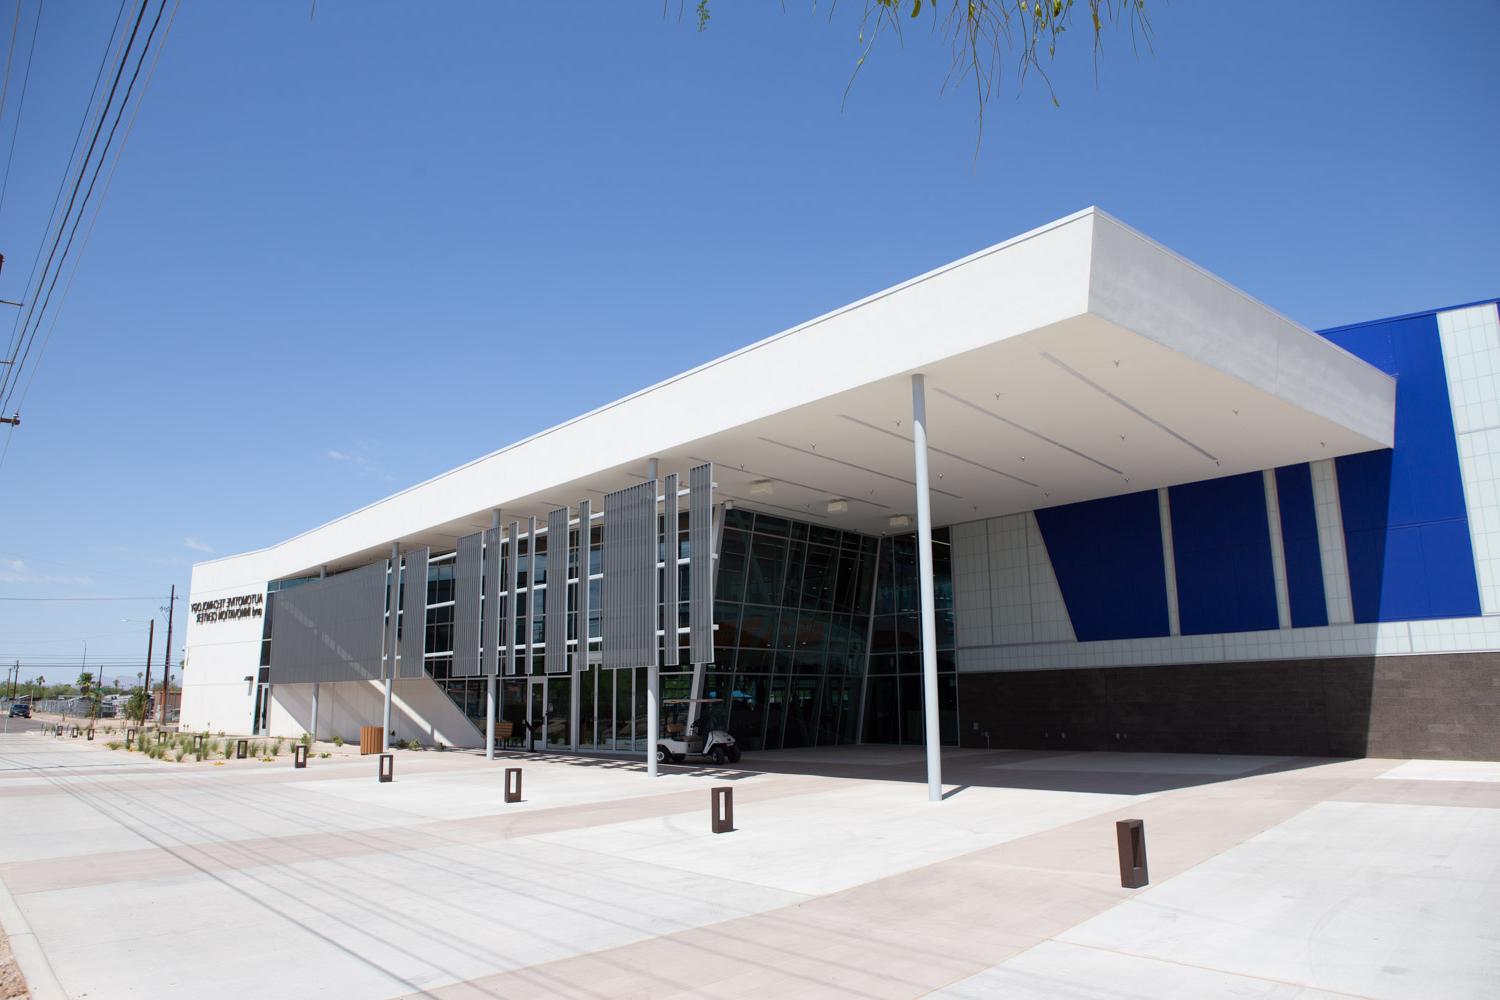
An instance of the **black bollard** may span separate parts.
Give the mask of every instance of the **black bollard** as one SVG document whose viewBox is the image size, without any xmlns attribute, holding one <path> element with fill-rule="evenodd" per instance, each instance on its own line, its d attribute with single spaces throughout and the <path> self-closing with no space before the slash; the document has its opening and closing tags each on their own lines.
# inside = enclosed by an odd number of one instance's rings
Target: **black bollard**
<svg viewBox="0 0 1500 1000">
<path fill-rule="evenodd" d="M 238 739 L 236 745 L 236 759 L 246 759 L 248 755 L 248 749 L 249 743 L 248 739 Z"/>
<path fill-rule="evenodd" d="M 300 743 L 293 746 L 294 754 L 294 768 L 306 768 L 308 757 L 308 746 Z"/>
<path fill-rule="evenodd" d="M 394 761 L 393 754 L 388 753 L 380 754 L 379 761 L 379 773 L 378 780 L 382 783 L 393 781 Z"/>
<path fill-rule="evenodd" d="M 522 768 L 506 768 L 504 774 L 505 780 L 504 803 L 514 803 L 522 801 Z"/>
<path fill-rule="evenodd" d="M 711 789 L 711 829 L 714 834 L 732 832 L 734 828 L 733 805 L 733 788 L 729 786 L 719 786 Z"/>
<path fill-rule="evenodd" d="M 1137 819 L 1119 820 L 1116 825 L 1121 884 L 1125 888 L 1141 888 L 1149 883 L 1143 820 Z"/>
</svg>

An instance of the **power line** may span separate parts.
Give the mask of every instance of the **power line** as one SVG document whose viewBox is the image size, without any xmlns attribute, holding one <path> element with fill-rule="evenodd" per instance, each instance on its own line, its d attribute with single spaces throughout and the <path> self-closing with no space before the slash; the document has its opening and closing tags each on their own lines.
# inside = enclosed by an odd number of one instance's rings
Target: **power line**
<svg viewBox="0 0 1500 1000">
<path fill-rule="evenodd" d="M 3 87 L 0 87 L 0 118 L 2 118 L 7 97 L 16 42 L 18 36 L 22 9 L 22 0 L 17 0 L 11 39 L 8 50 L 5 70 Z"/>
<path fill-rule="evenodd" d="M 47 284 L 47 291 L 38 309 L 35 297 L 28 307 L 26 319 L 32 330 L 28 335 L 24 324 L 22 330 L 23 347 L 18 361 L 13 358 L 6 375 L 7 383 L 4 395 L 0 402 L 0 413 L 5 410 L 14 394 L 20 371 L 25 367 L 43 317 L 51 303 L 51 299 L 109 148 L 119 124 L 164 11 L 166 0 L 161 0 L 154 20 L 108 134 L 81 202 L 77 200 L 90 162 L 117 92 L 142 22 L 149 6 L 149 0 L 143 1 L 122 54 L 121 59 L 71 192 L 57 233 L 42 272 L 42 283 Z M 74 222 L 69 230 L 66 245 L 62 245 L 62 237 L 70 216 Z M 55 257 L 58 263 L 48 284 L 47 274 Z M 77 215 L 72 214 L 75 203 L 79 205 Z M 58 246 L 62 246 L 62 256 L 57 258 Z"/>
<path fill-rule="evenodd" d="M 28 597 L 0 596 L 0 601 L 29 602 L 88 602 L 160 600 L 159 595 L 152 595 L 148 596 L 84 596 L 62 597 Z"/>
<path fill-rule="evenodd" d="M 37 360 L 28 371 L 25 385 L 17 402 L 16 411 L 20 409 L 29 395 L 29 391 L 61 315 L 63 305 L 68 297 L 81 265 L 82 259 L 90 244 L 94 230 L 102 213 L 102 209 L 123 156 L 124 150 L 138 117 L 140 109 L 148 92 L 167 39 L 180 6 L 181 0 L 175 0 L 173 12 L 169 20 L 141 90 L 141 94 L 134 106 L 109 171 L 89 225 L 78 253 L 74 255 L 72 268 L 57 307 L 52 314 L 51 321 L 38 353 Z M 95 169 L 94 180 L 89 184 L 91 193 L 110 143 L 106 141 L 106 146 Z M 152 40 L 148 37 L 146 47 L 142 49 L 141 56 L 136 69 L 137 77 Z M 4 460 L 9 448 L 11 437 L 7 436 L 5 448 L 0 451 L 0 468 L 3 468 Z M 117 116 L 115 124 L 111 131 L 110 141 L 113 140 L 114 128 L 118 128 L 121 117 Z M 82 209 L 79 216 L 73 227 L 76 234 L 78 222 L 82 220 Z M 123 115 L 126 103 L 122 101 L 120 114 Z M 161 9 L 159 9 L 156 24 L 160 21 Z M 129 100 L 129 89 L 127 89 L 126 102 Z M 131 85 L 132 89 L 136 78 L 133 76 Z M 73 241 L 70 234 L 69 247 Z M 162 0 L 163 9 L 167 0 Z M 154 36 L 155 23 L 151 32 Z M 0 413 L 5 408 L 0 405 Z M 58 275 L 62 266 L 60 262 Z M 65 248 L 64 257 L 68 254 Z"/>
<path fill-rule="evenodd" d="M 38 244 L 24 287 L 29 289 L 34 278 L 55 219 L 67 182 L 100 91 L 100 86 L 122 24 L 128 0 L 121 0 L 110 36 L 104 51 L 78 128 L 61 176 L 41 239 Z M 19 335 L 22 315 L 18 311 L 7 347 L 8 356 L 13 357 L 19 345 Z M 0 380 L 0 389 L 4 386 L 9 377 L 8 370 Z M 44 7 L 39 4 L 37 23 L 38 28 Z"/>
<path fill-rule="evenodd" d="M 0 183 L 0 213 L 2 213 L 18 135 L 29 89 L 29 82 L 45 0 L 39 0 L 37 12 L 33 25 L 26 66 L 17 107 L 15 119 L 6 160 L 3 179 Z M 31 280 L 28 276 L 28 287 Z"/>
</svg>

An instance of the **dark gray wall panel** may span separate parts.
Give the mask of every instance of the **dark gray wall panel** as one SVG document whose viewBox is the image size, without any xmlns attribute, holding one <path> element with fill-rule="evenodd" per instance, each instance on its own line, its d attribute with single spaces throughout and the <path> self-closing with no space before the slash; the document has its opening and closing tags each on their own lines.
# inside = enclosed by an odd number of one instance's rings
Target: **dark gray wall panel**
<svg viewBox="0 0 1500 1000">
<path fill-rule="evenodd" d="M 656 661 L 657 579 L 657 481 L 653 479 L 635 486 L 606 495 L 604 520 L 602 625 L 603 637 L 603 665 L 608 668 L 631 668 L 649 665 Z"/>
<path fill-rule="evenodd" d="M 273 683 L 307 683 L 361 681 L 381 677 L 386 564 L 381 562 L 277 593 L 271 628 L 272 641 L 270 675 Z"/>
<path fill-rule="evenodd" d="M 714 532 L 712 522 L 713 492 L 713 465 L 709 463 L 691 469 L 689 475 L 689 530 L 690 552 L 689 589 L 690 658 L 694 664 L 711 662 L 714 658 L 713 645 Z"/>
<path fill-rule="evenodd" d="M 398 675 L 402 678 L 418 678 L 425 675 L 424 660 L 429 548 L 423 547 L 406 553 L 402 580 L 400 637 L 398 643 L 400 657 Z"/>
<path fill-rule="evenodd" d="M 482 533 L 477 532 L 457 539 L 454 574 L 453 651 L 451 677 L 470 677 L 479 675 L 479 642 Z"/>
<path fill-rule="evenodd" d="M 675 473 L 665 476 L 663 490 L 663 512 L 661 596 L 662 645 L 663 666 L 679 665 L 679 649 L 677 632 L 679 605 L 679 581 L 677 564 L 679 528 L 678 477 Z"/>
<path fill-rule="evenodd" d="M 499 627 L 503 584 L 501 578 L 501 532 L 497 527 L 484 531 L 484 587 L 481 617 L 481 675 L 489 677 L 496 673 L 499 660 L 499 646 L 501 634 Z"/>
<path fill-rule="evenodd" d="M 544 656 L 545 668 L 548 673 L 559 673 L 568 671 L 566 639 L 568 602 L 568 568 L 569 510 L 565 506 L 549 511 L 547 532 L 548 560 L 544 629 Z"/>
<path fill-rule="evenodd" d="M 518 578 L 519 570 L 519 521 L 512 521 L 509 526 L 507 546 L 505 552 L 504 568 L 505 588 L 507 593 L 502 612 L 503 659 L 504 673 L 511 676 L 517 673 L 516 631 Z"/>
</svg>

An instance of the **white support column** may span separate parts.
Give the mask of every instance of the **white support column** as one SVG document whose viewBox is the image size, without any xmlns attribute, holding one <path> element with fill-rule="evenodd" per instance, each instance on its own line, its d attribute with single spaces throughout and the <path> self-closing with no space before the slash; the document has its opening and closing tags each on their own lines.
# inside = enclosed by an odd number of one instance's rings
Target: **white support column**
<svg viewBox="0 0 1500 1000">
<path fill-rule="evenodd" d="M 1279 502 L 1279 495 L 1274 469 L 1263 470 L 1263 477 L 1268 528 L 1273 567 L 1279 629 L 1290 629 L 1291 623 L 1288 581 Z"/>
<path fill-rule="evenodd" d="M 389 585 L 388 609 L 391 619 L 386 630 L 387 640 L 390 647 L 387 651 L 387 661 L 383 689 L 382 734 L 383 749 L 389 750 L 391 746 L 391 723 L 393 678 L 396 668 L 396 651 L 394 637 L 396 633 L 396 618 L 399 607 L 399 551 L 397 543 L 392 542 L 390 560 L 391 569 Z"/>
<path fill-rule="evenodd" d="M 653 778 L 658 777 L 658 770 L 656 750 L 658 745 L 660 724 L 659 715 L 659 666 L 653 662 L 647 669 L 647 723 L 648 735 L 647 758 L 647 776 Z"/>
<path fill-rule="evenodd" d="M 941 773 L 941 735 L 939 726 L 934 578 L 925 403 L 925 375 L 913 374 L 912 381 L 914 452 L 919 569 L 926 755 L 929 801 L 941 801 L 943 797 Z"/>
<path fill-rule="evenodd" d="M 648 745 L 646 749 L 648 777 L 654 778 L 658 776 L 658 768 L 656 756 L 658 742 L 660 738 L 659 683 L 659 668 L 658 661 L 654 659 L 648 666 L 647 675 L 647 715 Z M 651 457 L 648 461 L 647 476 L 649 480 L 659 480 L 659 460 Z"/>
<path fill-rule="evenodd" d="M 1313 497 L 1323 578 L 1328 624 L 1345 624 L 1353 622 L 1352 600 L 1335 462 L 1325 459 L 1310 463 Z"/>
<path fill-rule="evenodd" d="M 493 672 L 487 672 L 486 707 L 485 754 L 487 760 L 493 760 L 496 716 L 496 678 Z M 490 604 L 488 617 L 491 623 L 486 640 L 495 642 L 499 632 L 499 599 L 498 594 L 487 595 Z M 498 532 L 501 522 L 501 509 L 492 509 L 491 528 Z M 500 557 L 498 552 L 488 554 L 490 558 L 496 559 Z"/>
<path fill-rule="evenodd" d="M 318 738 L 319 698 L 320 692 L 320 685 L 315 682 L 312 689 L 311 720 L 311 736 L 315 742 Z M 327 574 L 326 564 L 319 567 L 319 579 L 325 579 Z"/>
<path fill-rule="evenodd" d="M 1181 634 L 1180 614 L 1178 592 L 1175 570 L 1175 552 L 1172 530 L 1169 493 L 1167 488 L 1158 488 L 1158 502 L 1169 628 L 1169 635 L 1176 636 Z"/>
</svg>

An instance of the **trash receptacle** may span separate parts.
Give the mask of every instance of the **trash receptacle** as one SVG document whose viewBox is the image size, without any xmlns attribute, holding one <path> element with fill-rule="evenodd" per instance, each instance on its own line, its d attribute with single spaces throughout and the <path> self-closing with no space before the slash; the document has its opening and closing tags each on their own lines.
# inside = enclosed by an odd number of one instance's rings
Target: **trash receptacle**
<svg viewBox="0 0 1500 1000">
<path fill-rule="evenodd" d="M 382 726 L 361 726 L 360 731 L 360 755 L 377 754 L 384 750 L 383 741 L 384 731 Z"/>
</svg>

